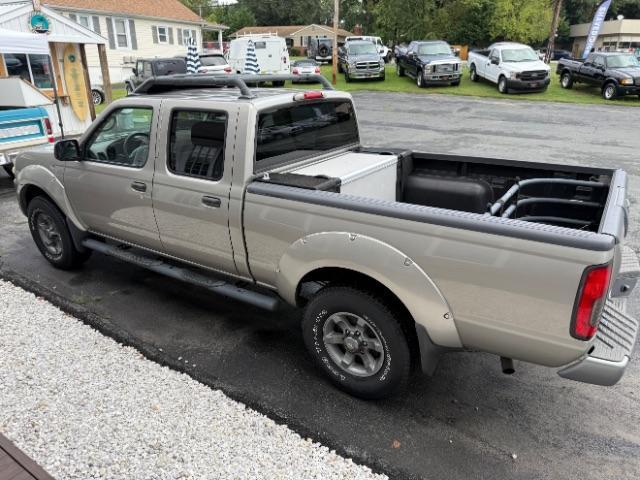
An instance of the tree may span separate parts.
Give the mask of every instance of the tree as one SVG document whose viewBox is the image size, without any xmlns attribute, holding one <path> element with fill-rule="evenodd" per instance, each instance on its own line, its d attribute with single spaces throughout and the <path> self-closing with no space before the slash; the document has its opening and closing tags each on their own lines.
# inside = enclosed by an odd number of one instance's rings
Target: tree
<svg viewBox="0 0 640 480">
<path fill-rule="evenodd" d="M 207 18 L 207 20 L 213 23 L 220 23 L 230 27 L 225 33 L 225 38 L 244 27 L 256 25 L 256 19 L 251 11 L 246 6 L 237 4 L 218 7 L 215 9 L 212 15 Z"/>
</svg>

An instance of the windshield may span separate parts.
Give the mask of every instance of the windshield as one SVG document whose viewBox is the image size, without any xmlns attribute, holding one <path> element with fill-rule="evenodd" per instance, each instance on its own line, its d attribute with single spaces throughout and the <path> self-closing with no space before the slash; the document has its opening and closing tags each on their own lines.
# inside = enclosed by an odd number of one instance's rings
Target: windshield
<svg viewBox="0 0 640 480">
<path fill-rule="evenodd" d="M 505 62 L 523 62 L 540 60 L 532 48 L 526 47 L 528 48 L 506 49 L 502 49 L 502 60 Z"/>
<path fill-rule="evenodd" d="M 228 63 L 227 62 L 223 56 L 203 56 L 200 58 L 203 66 L 220 66 L 225 65 Z"/>
<path fill-rule="evenodd" d="M 451 55 L 451 49 L 447 43 L 441 42 L 443 43 L 435 43 L 421 44 L 418 46 L 417 53 L 420 55 Z"/>
<path fill-rule="evenodd" d="M 349 54 L 352 55 L 376 54 L 378 53 L 375 47 L 372 43 L 364 43 L 358 44 L 349 45 L 348 50 Z"/>
<path fill-rule="evenodd" d="M 616 68 L 635 67 L 640 66 L 640 64 L 638 60 L 635 56 L 631 55 L 622 55 L 618 56 L 612 56 L 607 58 L 607 66 L 610 68 Z"/>
</svg>

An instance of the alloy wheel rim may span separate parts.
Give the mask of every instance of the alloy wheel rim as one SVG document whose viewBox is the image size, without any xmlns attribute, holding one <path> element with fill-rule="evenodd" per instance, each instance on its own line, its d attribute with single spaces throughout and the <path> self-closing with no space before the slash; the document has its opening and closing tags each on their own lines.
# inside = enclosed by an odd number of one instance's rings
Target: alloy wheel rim
<svg viewBox="0 0 640 480">
<path fill-rule="evenodd" d="M 605 90 L 605 95 L 607 99 L 609 99 L 613 98 L 614 94 L 614 87 L 612 86 L 608 86 Z"/>
<path fill-rule="evenodd" d="M 323 339 L 324 345 L 330 357 L 337 366 L 349 374 L 359 377 L 369 377 L 376 374 L 383 366 L 385 359 L 385 353 L 382 341 L 380 337 L 369 322 L 360 316 L 349 312 L 337 312 L 327 318 L 323 327 Z"/>
<path fill-rule="evenodd" d="M 101 96 L 99 93 L 95 92 L 93 92 L 92 95 L 92 97 L 94 104 L 100 104 L 101 102 Z"/>
<path fill-rule="evenodd" d="M 565 74 L 562 78 L 562 84 L 564 87 L 568 86 L 569 80 L 569 79 L 568 75 Z"/>
<path fill-rule="evenodd" d="M 56 257 L 61 256 L 63 248 L 61 236 L 52 218 L 48 214 L 40 212 L 37 215 L 35 219 L 35 224 L 39 237 L 47 252 Z"/>
</svg>

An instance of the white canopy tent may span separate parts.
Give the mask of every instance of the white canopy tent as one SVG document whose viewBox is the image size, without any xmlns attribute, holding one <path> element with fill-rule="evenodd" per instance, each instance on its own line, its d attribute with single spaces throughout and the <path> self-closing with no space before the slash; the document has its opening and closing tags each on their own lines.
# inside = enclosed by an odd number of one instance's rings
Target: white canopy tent
<svg viewBox="0 0 640 480">
<path fill-rule="evenodd" d="M 13 31 L 0 28 L 0 53 L 14 53 L 37 54 L 50 55 L 48 40 L 46 35 Z"/>
</svg>

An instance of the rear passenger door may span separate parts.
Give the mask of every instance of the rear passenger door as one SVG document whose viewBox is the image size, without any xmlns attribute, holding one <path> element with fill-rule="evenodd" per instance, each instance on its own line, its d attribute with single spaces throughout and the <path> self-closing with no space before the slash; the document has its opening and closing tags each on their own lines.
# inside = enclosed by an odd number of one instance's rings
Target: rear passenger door
<svg viewBox="0 0 640 480">
<path fill-rule="evenodd" d="M 203 103 L 192 100 L 171 100 L 163 102 L 162 113 L 162 133 L 159 137 L 153 193 L 153 206 L 164 251 L 173 256 L 206 267 L 232 274 L 236 273 L 229 231 L 229 204 L 234 146 L 234 136 L 226 133 L 235 131 L 237 108 L 230 103 L 215 107 L 202 107 Z"/>
</svg>

